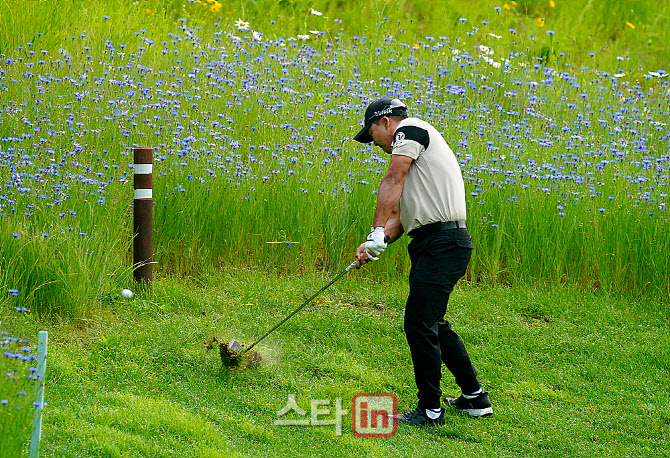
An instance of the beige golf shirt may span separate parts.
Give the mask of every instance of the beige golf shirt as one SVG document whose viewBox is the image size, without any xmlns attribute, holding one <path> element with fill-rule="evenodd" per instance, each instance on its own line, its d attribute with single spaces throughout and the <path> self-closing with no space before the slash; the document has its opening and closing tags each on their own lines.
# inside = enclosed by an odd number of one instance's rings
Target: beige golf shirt
<svg viewBox="0 0 670 458">
<path fill-rule="evenodd" d="M 400 219 L 406 234 L 417 228 L 432 223 L 462 220 L 466 220 L 466 208 L 464 184 L 459 164 L 454 154 L 440 133 L 430 124 L 417 118 L 407 118 L 400 122 L 394 135 L 391 154 L 408 156 L 414 159 L 406 176 L 400 202 Z"/>
</svg>

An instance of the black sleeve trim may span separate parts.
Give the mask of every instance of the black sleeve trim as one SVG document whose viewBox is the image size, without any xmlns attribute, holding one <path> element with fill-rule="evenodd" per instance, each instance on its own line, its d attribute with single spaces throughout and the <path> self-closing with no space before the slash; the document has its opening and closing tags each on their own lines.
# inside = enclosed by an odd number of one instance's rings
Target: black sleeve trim
<svg viewBox="0 0 670 458">
<path fill-rule="evenodd" d="M 430 140 L 428 131 L 422 128 L 414 126 L 402 126 L 395 131 L 394 138 L 394 142 L 401 142 L 406 139 L 408 140 L 412 140 L 420 144 L 425 148 L 428 148 Z"/>
</svg>

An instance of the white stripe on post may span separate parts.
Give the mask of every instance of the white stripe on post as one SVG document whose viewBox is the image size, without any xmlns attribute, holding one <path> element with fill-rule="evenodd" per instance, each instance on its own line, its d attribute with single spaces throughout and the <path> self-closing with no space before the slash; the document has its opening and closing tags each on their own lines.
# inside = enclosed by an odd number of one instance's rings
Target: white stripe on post
<svg viewBox="0 0 670 458">
<path fill-rule="evenodd" d="M 48 335 L 47 331 L 40 331 L 38 337 L 37 368 L 37 375 L 35 394 L 35 411 L 33 420 L 33 424 L 30 453 L 30 458 L 38 458 L 39 454 L 39 445 L 41 437 L 42 421 L 42 414 L 44 403 L 44 390 L 46 366 L 47 347 Z"/>
<path fill-rule="evenodd" d="M 136 189 L 134 192 L 134 199 L 152 199 L 152 189 Z"/>
<path fill-rule="evenodd" d="M 135 164 L 134 167 L 134 173 L 137 174 L 151 174 L 152 172 L 152 164 Z"/>
</svg>

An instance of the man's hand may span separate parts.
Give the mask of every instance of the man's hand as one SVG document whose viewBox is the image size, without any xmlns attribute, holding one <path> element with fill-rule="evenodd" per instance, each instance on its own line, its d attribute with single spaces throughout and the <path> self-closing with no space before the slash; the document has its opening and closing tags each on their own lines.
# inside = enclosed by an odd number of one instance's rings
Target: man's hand
<svg viewBox="0 0 670 458">
<path fill-rule="evenodd" d="M 371 262 L 369 258 L 368 257 L 367 252 L 365 248 L 365 243 L 367 242 L 364 242 L 357 248 L 356 253 L 357 265 L 356 267 L 357 269 L 369 262 Z"/>
<path fill-rule="evenodd" d="M 379 259 L 379 255 L 386 249 L 387 245 L 385 240 L 384 227 L 382 226 L 372 227 L 370 234 L 368 234 L 365 244 L 365 251 L 367 255 L 370 260 L 375 261 Z"/>
</svg>

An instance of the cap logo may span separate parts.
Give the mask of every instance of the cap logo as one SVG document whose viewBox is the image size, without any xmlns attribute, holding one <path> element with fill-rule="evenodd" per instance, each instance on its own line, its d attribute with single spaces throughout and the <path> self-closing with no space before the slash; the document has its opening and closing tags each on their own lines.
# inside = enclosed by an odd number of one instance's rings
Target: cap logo
<svg viewBox="0 0 670 458">
<path fill-rule="evenodd" d="M 379 116 L 383 116 L 389 114 L 391 114 L 393 111 L 393 107 L 388 107 L 386 108 L 378 111 L 374 113 L 371 117 L 372 118 Z"/>
</svg>

